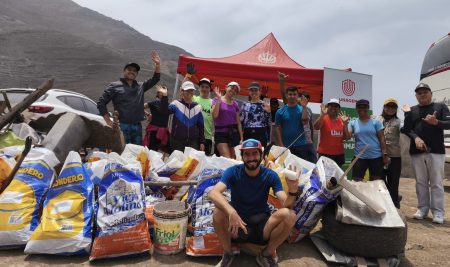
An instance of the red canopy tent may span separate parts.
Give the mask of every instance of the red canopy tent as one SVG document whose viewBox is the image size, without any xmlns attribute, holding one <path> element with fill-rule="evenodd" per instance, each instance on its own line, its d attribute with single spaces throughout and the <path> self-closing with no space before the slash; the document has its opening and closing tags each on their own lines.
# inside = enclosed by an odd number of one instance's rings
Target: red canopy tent
<svg viewBox="0 0 450 267">
<path fill-rule="evenodd" d="M 214 81 L 213 86 L 219 86 L 222 90 L 231 81 L 237 81 L 241 86 L 241 95 L 248 95 L 247 85 L 253 81 L 258 81 L 263 88 L 267 90 L 266 96 L 281 98 L 279 90 L 278 75 L 278 71 L 289 75 L 286 80 L 286 86 L 294 85 L 300 87 L 302 91 L 307 91 L 311 96 L 311 102 L 322 102 L 323 81 L 324 69 L 308 69 L 291 59 L 282 48 L 272 33 L 271 33 L 262 40 L 244 52 L 232 56 L 221 58 L 203 58 L 180 55 L 178 64 L 177 73 L 184 76 L 186 73 L 186 63 L 193 63 L 197 71 L 196 76 L 199 79 L 206 77 Z"/>
</svg>

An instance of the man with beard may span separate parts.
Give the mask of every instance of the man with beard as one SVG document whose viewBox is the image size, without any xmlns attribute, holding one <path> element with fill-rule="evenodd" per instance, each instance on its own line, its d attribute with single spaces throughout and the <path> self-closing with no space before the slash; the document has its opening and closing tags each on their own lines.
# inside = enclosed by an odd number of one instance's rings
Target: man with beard
<svg viewBox="0 0 450 267">
<path fill-rule="evenodd" d="M 286 180 L 288 187 L 288 197 L 283 190 L 280 179 L 276 173 L 270 169 L 261 166 L 263 152 L 261 143 L 254 139 L 247 139 L 242 143 L 241 154 L 244 164 L 236 165 L 227 169 L 218 183 L 209 194 L 209 198 L 215 205 L 213 220 L 214 227 L 224 251 L 223 258 L 217 266 L 230 266 L 234 258 L 231 248 L 231 242 L 247 242 L 266 246 L 256 259 L 260 266 L 278 266 L 277 261 L 276 250 L 287 238 L 295 222 L 295 212 L 287 207 L 291 207 L 300 193 L 298 180 L 294 181 Z M 267 201 L 270 188 L 274 192 L 278 199 L 284 207 L 271 214 Z M 229 204 L 222 193 L 229 189 L 231 193 L 231 201 Z"/>
</svg>

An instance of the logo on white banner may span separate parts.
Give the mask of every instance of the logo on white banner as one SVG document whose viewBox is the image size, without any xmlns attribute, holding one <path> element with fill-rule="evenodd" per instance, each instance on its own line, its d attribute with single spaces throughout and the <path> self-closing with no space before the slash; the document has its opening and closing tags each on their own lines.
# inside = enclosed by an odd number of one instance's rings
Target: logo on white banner
<svg viewBox="0 0 450 267">
<path fill-rule="evenodd" d="M 262 63 L 269 64 L 273 64 L 275 63 L 277 58 L 276 57 L 275 55 L 268 53 L 270 52 L 265 52 L 258 55 L 258 61 Z"/>
<path fill-rule="evenodd" d="M 356 88 L 355 84 L 356 83 L 349 79 L 345 79 L 347 80 L 342 81 L 342 90 L 345 95 L 350 96 L 354 94 Z"/>
</svg>

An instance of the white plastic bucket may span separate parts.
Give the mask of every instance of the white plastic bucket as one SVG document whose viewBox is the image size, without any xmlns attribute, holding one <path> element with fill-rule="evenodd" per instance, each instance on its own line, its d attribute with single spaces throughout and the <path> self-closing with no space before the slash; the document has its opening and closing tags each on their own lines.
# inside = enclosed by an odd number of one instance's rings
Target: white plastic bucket
<svg viewBox="0 0 450 267">
<path fill-rule="evenodd" d="M 166 255 L 175 254 L 181 252 L 185 247 L 187 227 L 188 217 L 191 211 L 189 204 L 176 200 L 172 200 L 156 204 L 153 211 L 154 219 L 154 248 L 157 253 Z"/>
</svg>

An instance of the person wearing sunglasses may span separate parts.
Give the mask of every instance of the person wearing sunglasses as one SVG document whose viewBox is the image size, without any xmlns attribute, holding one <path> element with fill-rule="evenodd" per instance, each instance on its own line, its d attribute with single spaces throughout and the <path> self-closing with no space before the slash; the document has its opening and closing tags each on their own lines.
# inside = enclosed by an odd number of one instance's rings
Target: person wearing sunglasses
<svg viewBox="0 0 450 267">
<path fill-rule="evenodd" d="M 401 162 L 400 135 L 401 122 L 397 115 L 398 103 L 396 99 L 392 98 L 387 98 L 384 102 L 383 110 L 380 119 L 384 127 L 384 132 L 388 157 L 388 165 L 385 166 L 383 173 L 383 177 L 385 181 L 394 205 L 398 208 L 400 208 L 400 201 L 398 193 L 399 182 L 401 174 L 402 163 Z"/>
</svg>

